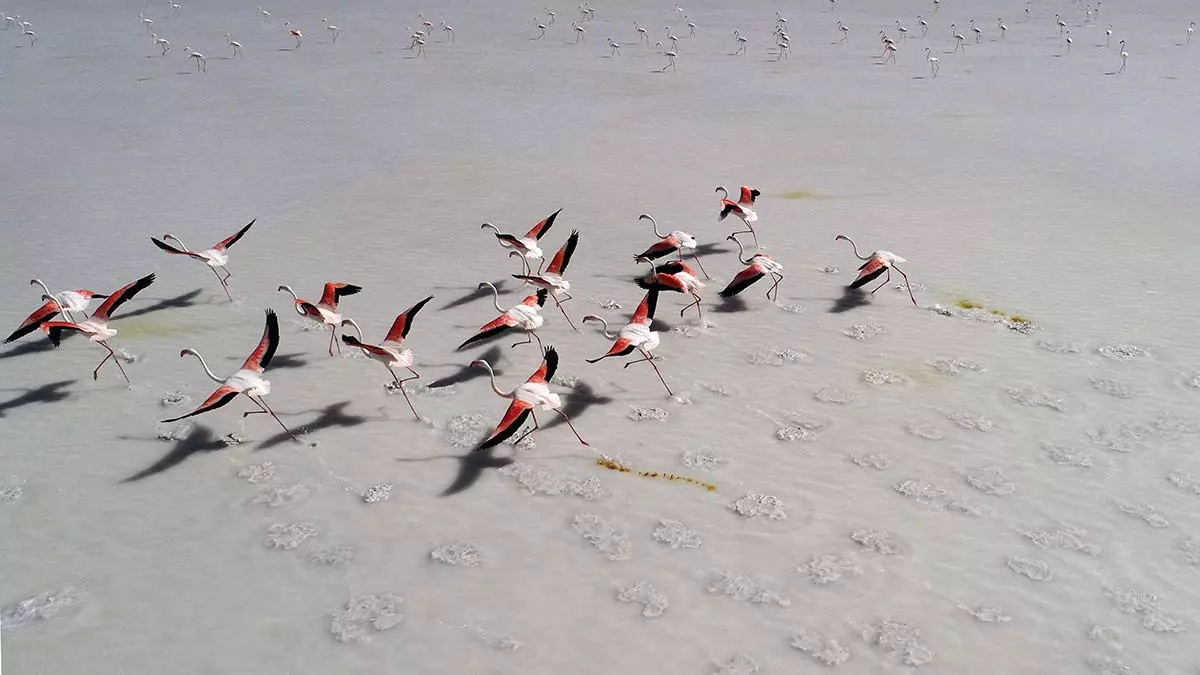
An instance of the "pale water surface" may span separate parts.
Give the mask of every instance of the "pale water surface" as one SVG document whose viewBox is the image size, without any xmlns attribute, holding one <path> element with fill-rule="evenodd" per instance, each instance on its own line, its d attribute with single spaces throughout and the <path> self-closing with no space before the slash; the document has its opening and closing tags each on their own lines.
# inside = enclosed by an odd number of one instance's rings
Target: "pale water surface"
<svg viewBox="0 0 1200 675">
<path fill-rule="evenodd" d="M 161 58 L 137 18 L 143 3 L 9 3 L 40 36 L 34 48 L 14 29 L 0 33 L 0 199 L 4 240 L 0 325 L 15 326 L 39 302 L 34 275 L 56 288 L 111 290 L 153 270 L 159 281 L 117 313 L 115 345 L 133 355 L 128 388 L 111 367 L 89 377 L 103 351 L 76 337 L 54 352 L 39 334 L 0 350 L 0 596 L 7 673 L 663 673 L 836 672 L 1183 673 L 1200 669 L 1200 462 L 1194 265 L 1200 44 L 1182 46 L 1194 4 L 1106 1 L 1095 24 L 1083 26 L 1085 4 L 1036 0 L 1026 23 L 1023 2 L 850 0 L 796 4 L 686 2 L 695 39 L 667 3 L 598 2 L 586 44 L 573 45 L 571 2 L 542 40 L 532 40 L 544 2 L 355 3 L 341 8 L 304 0 L 273 7 L 269 24 L 243 2 L 183 2 L 178 17 L 158 0 L 144 10 L 174 49 Z M 324 332 L 304 331 L 279 283 L 313 299 L 327 279 L 363 285 L 342 307 L 377 341 L 398 312 L 432 292 L 408 339 L 424 383 L 460 379 L 469 360 L 487 352 L 509 389 L 538 367 L 533 347 L 450 350 L 495 314 L 489 299 L 457 300 L 517 269 L 479 224 L 486 220 L 520 232 L 562 206 L 545 248 L 581 230 L 568 311 L 623 319 L 639 302 L 631 257 L 654 240 L 638 213 L 710 243 L 705 328 L 670 295 L 659 306 L 661 367 L 679 397 L 670 400 L 645 365 L 586 364 L 609 345 L 590 325 L 575 334 L 551 307 L 542 337 L 563 354 L 558 388 L 592 446 L 642 469 L 715 482 L 718 491 L 603 470 L 560 424 L 544 430 L 504 470 L 484 469 L 465 491 L 440 497 L 505 408 L 477 372 L 449 387 L 411 389 L 423 422 L 415 422 L 381 367 L 355 355 L 329 359 Z M 233 371 L 259 338 L 265 306 L 279 310 L 283 325 L 269 401 L 312 445 L 290 443 L 267 418 L 241 419 L 245 401 L 179 425 L 155 423 L 198 404 L 215 386 L 178 349 L 197 347 L 221 375 Z M 762 282 L 723 308 L 716 294 L 738 269 L 712 186 L 758 186 L 759 236 L 786 271 L 777 305 L 766 301 Z M 921 309 L 889 286 L 865 304 L 840 300 L 857 264 L 836 233 L 905 256 Z M 253 217 L 259 222 L 232 250 L 232 307 L 200 264 L 163 255 L 147 239 L 169 230 L 196 248 L 216 242 Z M 667 24 L 680 37 L 677 73 L 631 30 L 635 18 L 659 41 Z M 895 65 L 879 65 L 878 30 L 908 26 Z M 776 10 L 788 16 L 792 56 L 775 63 L 771 35 Z M 436 25 L 421 60 L 405 47 L 420 11 Z M 954 55 L 949 23 L 968 33 L 972 17 L 986 33 Z M 1028 335 L 993 321 L 992 308 L 1037 324 Z M 746 495 L 765 495 L 760 516 L 738 515 Z M 207 55 L 208 74 L 196 74 L 185 45 Z M 1071 25 L 1073 50 L 1057 38 L 1056 12 Z M 732 57 L 734 28 L 750 38 L 748 55 Z M 244 59 L 230 60 L 224 32 L 243 44 Z M 941 76 L 930 80 L 925 45 L 941 60 Z M 295 51 L 283 19 L 307 34 Z M 1119 39 L 1128 39 L 1129 66 L 1120 76 Z M 361 494 L 383 484 L 388 498 L 366 503 Z M 436 28 L 444 19 L 457 29 L 453 45 Z M 343 29 L 333 46 L 320 18 Z M 837 19 L 853 29 L 840 46 Z M 626 44 L 610 59 L 607 37 Z M 510 279 L 503 302 L 520 299 Z"/>
</svg>

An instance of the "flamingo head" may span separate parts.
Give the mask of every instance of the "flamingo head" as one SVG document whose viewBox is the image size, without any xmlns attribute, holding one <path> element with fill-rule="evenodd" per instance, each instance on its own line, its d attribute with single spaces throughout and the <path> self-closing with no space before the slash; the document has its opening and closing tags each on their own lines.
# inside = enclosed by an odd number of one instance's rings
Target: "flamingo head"
<svg viewBox="0 0 1200 675">
<path fill-rule="evenodd" d="M 469 366 L 473 368 L 476 367 L 490 367 L 490 364 L 485 360 L 480 359 L 476 359 L 471 362 Z"/>
<path fill-rule="evenodd" d="M 180 351 L 180 358 L 185 357 L 189 355 L 200 356 L 194 349 L 190 348 L 185 348 Z"/>
<path fill-rule="evenodd" d="M 835 240 L 845 240 L 849 241 L 849 239 L 846 235 L 838 234 L 840 235 L 836 235 Z M 928 47 L 927 50 L 928 52 Z"/>
</svg>

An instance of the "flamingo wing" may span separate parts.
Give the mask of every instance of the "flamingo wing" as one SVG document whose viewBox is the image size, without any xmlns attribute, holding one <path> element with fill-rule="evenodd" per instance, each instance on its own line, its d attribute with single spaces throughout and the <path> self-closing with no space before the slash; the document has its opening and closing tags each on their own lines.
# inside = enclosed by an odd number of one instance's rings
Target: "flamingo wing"
<svg viewBox="0 0 1200 675">
<path fill-rule="evenodd" d="M 553 377 L 557 369 L 559 358 L 557 351 L 554 347 L 548 347 L 545 352 L 543 361 L 537 370 L 528 378 L 527 382 L 544 384 L 550 381 Z"/>
<path fill-rule="evenodd" d="M 257 219 L 253 219 L 245 226 L 230 236 L 216 244 L 212 249 L 219 251 L 223 251 L 230 247 L 243 237 L 246 233 L 255 223 Z"/>
<path fill-rule="evenodd" d="M 319 304 L 331 308 L 336 308 L 338 302 L 342 297 L 356 294 L 362 290 L 362 287 L 342 282 L 327 282 L 324 286 L 323 293 Z"/>
<path fill-rule="evenodd" d="M 261 373 L 268 367 L 277 349 L 279 341 L 279 328 L 277 314 L 269 308 L 266 312 L 266 320 L 264 332 L 256 348 L 243 364 L 242 368 Z"/>
<path fill-rule="evenodd" d="M 738 204 L 726 199 L 721 200 L 722 208 L 719 214 L 719 220 L 724 220 L 730 213 L 734 213 L 740 217 L 744 213 L 742 209 Z"/>
<path fill-rule="evenodd" d="M 678 278 L 670 274 L 659 273 L 654 275 L 650 278 L 640 277 L 636 280 L 637 285 L 642 288 L 647 290 L 670 291 L 682 293 L 686 293 L 684 285 Z"/>
<path fill-rule="evenodd" d="M 315 305 L 305 300 L 296 300 L 296 305 L 303 314 L 318 321 L 324 321 L 324 319 L 319 308 Z"/>
<path fill-rule="evenodd" d="M 679 245 L 671 236 L 660 240 L 646 249 L 644 252 L 635 256 L 635 260 L 639 262 L 646 260 L 654 260 L 663 257 L 672 253 L 679 249 Z"/>
<path fill-rule="evenodd" d="M 861 287 L 886 272 L 887 266 L 881 257 L 873 257 L 858 269 L 860 269 L 857 279 L 849 286 L 853 289 Z"/>
<path fill-rule="evenodd" d="M 390 342 L 401 343 L 408 333 L 411 328 L 413 320 L 418 312 L 433 298 L 432 294 L 420 301 L 397 317 L 386 335 L 384 342 Z"/>
<path fill-rule="evenodd" d="M 85 333 L 89 332 L 87 329 L 79 324 L 67 321 L 46 321 L 39 326 L 45 332 L 56 347 L 60 345 L 62 332 L 68 330 L 73 330 Z"/>
<path fill-rule="evenodd" d="M 195 252 L 190 251 L 178 248 L 169 244 L 164 241 L 157 238 L 151 237 L 152 242 L 160 249 L 170 254 L 185 255 L 201 260 L 206 260 L 204 257 Z"/>
<path fill-rule="evenodd" d="M 635 347 L 629 339 L 625 338 L 619 338 L 613 344 L 608 351 L 603 356 L 592 359 L 586 359 L 590 363 L 595 363 L 605 358 L 616 356 L 623 356 L 632 353 Z"/>
<path fill-rule="evenodd" d="M 726 287 L 718 294 L 723 298 L 729 298 L 735 296 L 760 279 L 766 274 L 760 265 L 755 264 L 747 267 L 737 274 Z"/>
<path fill-rule="evenodd" d="M 354 336 L 342 334 L 341 338 L 342 342 L 348 346 L 357 347 L 370 354 L 387 357 L 393 356 L 383 347 L 362 342 Z"/>
<path fill-rule="evenodd" d="M 552 226 L 562 209 L 560 208 L 545 219 L 537 224 L 526 233 L 525 238 L 539 240 Z"/>
<path fill-rule="evenodd" d="M 92 316 L 97 319 L 103 321 L 109 320 L 113 312 L 136 294 L 150 285 L 155 281 L 156 275 L 152 273 L 141 278 L 125 286 L 111 294 L 97 309 Z"/>
<path fill-rule="evenodd" d="M 496 446 L 510 438 L 520 429 L 532 410 L 532 406 L 528 403 L 515 398 L 510 404 L 504 416 L 491 435 L 477 447 L 475 451 L 481 451 Z"/>
<path fill-rule="evenodd" d="M 4 341 L 4 343 L 9 343 L 33 332 L 38 329 L 41 325 L 54 317 L 60 310 L 58 303 L 53 300 L 48 300 L 41 306 L 27 317 Z"/>
<path fill-rule="evenodd" d="M 658 266 L 657 271 L 662 274 L 671 275 L 677 274 L 683 272 L 695 276 L 693 270 L 687 264 L 677 260 L 673 260 Z"/>
<path fill-rule="evenodd" d="M 488 323 L 482 326 L 476 334 L 469 338 L 457 347 L 455 351 L 459 351 L 471 344 L 506 331 L 516 326 L 516 321 L 507 312 Z"/>
<path fill-rule="evenodd" d="M 223 385 L 216 390 L 195 410 L 179 417 L 163 420 L 162 423 L 169 423 L 174 422 L 201 414 L 222 407 L 232 401 L 240 392 L 236 389 L 227 385 Z"/>
<path fill-rule="evenodd" d="M 650 325 L 653 321 L 659 290 L 652 288 L 643 299 L 637 308 L 631 320 L 631 323 Z"/>
<path fill-rule="evenodd" d="M 577 246 L 579 237 L 579 233 L 576 229 L 572 233 L 565 244 L 559 249 L 551 261 L 546 271 L 552 273 L 562 275 L 565 271 Z"/>
<path fill-rule="evenodd" d="M 754 204 L 757 197 L 761 194 L 760 191 L 749 186 L 742 186 L 740 192 L 739 204 Z"/>
</svg>

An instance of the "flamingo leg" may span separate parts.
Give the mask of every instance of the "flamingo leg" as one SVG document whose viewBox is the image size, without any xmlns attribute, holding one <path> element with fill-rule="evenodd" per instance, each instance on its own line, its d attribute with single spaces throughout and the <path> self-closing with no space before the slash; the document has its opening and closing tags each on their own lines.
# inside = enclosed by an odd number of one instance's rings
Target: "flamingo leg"
<svg viewBox="0 0 1200 675">
<path fill-rule="evenodd" d="M 905 281 L 906 287 L 910 295 L 910 299 L 911 299 L 915 307 L 919 306 L 916 301 L 911 288 L 907 275 L 903 271 L 898 268 L 895 268 L 903 277 Z"/>
<path fill-rule="evenodd" d="M 540 426 L 537 420 L 535 412 L 531 408 L 531 416 L 534 426 L 519 437 L 513 443 L 514 447 L 536 430 L 540 430 Z"/>
<path fill-rule="evenodd" d="M 110 358 L 115 363 L 128 384 L 129 379 L 111 347 L 107 343 L 106 341 L 97 342 L 108 351 L 108 354 L 93 371 L 93 376 L 94 380 L 98 380 L 98 371 Z"/>
<path fill-rule="evenodd" d="M 703 318 L 702 311 L 700 305 L 702 299 L 694 293 L 692 294 L 695 299 L 693 302 L 685 306 L 680 312 L 681 318 L 687 310 L 694 306 L 697 308 L 698 314 L 702 322 Z"/>
<path fill-rule="evenodd" d="M 771 300 L 771 294 L 773 290 L 775 293 L 775 300 L 777 301 L 778 294 L 777 290 L 779 283 L 783 280 L 783 276 L 779 274 L 773 272 L 772 275 L 775 281 L 772 287 L 768 290 L 766 295 L 768 300 Z"/>
<path fill-rule="evenodd" d="M 564 316 L 567 320 L 572 329 L 578 332 L 578 329 L 564 309 L 561 302 L 559 302 L 556 297 L 556 304 Z M 568 295 L 567 300 L 572 299 Z"/>
<path fill-rule="evenodd" d="M 294 433 L 285 425 L 265 401 L 260 400 L 249 394 L 245 394 L 249 399 L 259 406 L 261 410 L 244 413 L 244 417 L 251 414 L 262 413 L 270 414 L 288 434 L 295 442 L 300 442 L 300 439 L 296 437 Z"/>
<path fill-rule="evenodd" d="M 702 264 L 700 259 L 695 251 L 693 249 L 692 255 L 693 259 L 694 259 L 704 275 L 706 279 L 712 279 L 707 273 Z M 680 256 L 682 262 L 682 253 L 681 251 Z"/>
<path fill-rule="evenodd" d="M 890 273 L 891 269 L 890 266 L 887 270 L 887 275 L 882 283 L 870 292 L 872 295 L 883 287 L 890 282 Z"/>
<path fill-rule="evenodd" d="M 638 363 L 645 362 L 649 363 L 654 369 L 667 391 L 669 395 L 673 396 L 673 392 L 667 384 L 661 372 L 656 364 L 653 355 L 643 349 L 639 349 L 644 356 L 644 358 L 633 360 L 624 364 L 623 368 L 627 368 L 631 365 Z"/>
<path fill-rule="evenodd" d="M 231 303 L 233 300 L 230 294 L 226 283 L 226 279 L 221 277 L 220 273 L 214 267 L 210 267 L 210 269 L 218 279 L 218 280 Z"/>
<path fill-rule="evenodd" d="M 331 335 L 330 344 L 328 352 L 329 356 L 334 356 L 334 349 L 336 342 L 337 325 L 331 325 Z M 340 356 L 341 353 L 340 345 L 337 345 L 337 351 Z"/>
<path fill-rule="evenodd" d="M 569 417 L 558 408 L 552 408 L 552 410 L 562 417 L 572 431 L 580 442 L 582 444 L 590 447 L 590 444 L 583 439 L 582 438 L 574 427 Z M 536 416 L 535 418 L 535 424 L 536 422 Z"/>
<path fill-rule="evenodd" d="M 536 339 L 539 346 L 539 351 L 544 353 L 545 349 L 542 342 L 538 336 L 535 331 L 530 331 L 530 335 L 531 335 Z"/>
<path fill-rule="evenodd" d="M 385 366 L 392 375 L 395 381 L 397 387 L 402 393 L 406 401 L 417 420 L 421 419 L 414 406 L 404 386 L 404 382 L 421 377 L 417 373 L 410 368 L 408 369 L 413 373 L 413 377 L 401 379 L 395 373 L 390 366 Z"/>
<path fill-rule="evenodd" d="M 509 348 L 514 348 L 519 345 L 522 345 L 531 343 L 533 334 L 531 330 L 530 332 L 526 332 L 526 339 L 523 341 L 513 343 Z"/>
</svg>

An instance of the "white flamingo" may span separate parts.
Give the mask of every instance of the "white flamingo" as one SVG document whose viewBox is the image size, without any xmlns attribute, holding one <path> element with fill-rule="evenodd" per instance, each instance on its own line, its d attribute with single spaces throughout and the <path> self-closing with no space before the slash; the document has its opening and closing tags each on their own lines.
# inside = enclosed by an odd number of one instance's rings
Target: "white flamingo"
<svg viewBox="0 0 1200 675">
<path fill-rule="evenodd" d="M 1126 42 L 1125 40 L 1121 40 L 1120 45 L 1121 49 L 1120 56 L 1122 63 L 1118 73 L 1122 73 L 1125 71 L 1127 59 L 1129 55 L 1125 48 Z"/>
<path fill-rule="evenodd" d="M 332 38 L 332 42 L 335 44 L 340 33 L 340 29 L 335 25 L 329 23 L 327 18 L 323 18 L 322 23 L 326 25 L 326 28 L 329 32 Z"/>
<path fill-rule="evenodd" d="M 734 36 L 738 46 L 734 54 L 741 54 L 745 55 L 747 52 L 748 39 L 744 36 L 740 34 L 739 30 L 734 30 Z"/>
<path fill-rule="evenodd" d="M 936 78 L 940 69 L 940 60 L 936 57 L 932 56 L 930 47 L 926 47 L 925 50 L 926 56 L 931 68 L 931 77 Z"/>
<path fill-rule="evenodd" d="M 226 33 L 225 36 L 227 43 L 232 49 L 233 54 L 232 58 L 237 58 L 241 53 L 241 49 L 242 45 L 237 41 L 232 40 L 230 33 Z"/>
<path fill-rule="evenodd" d="M 272 13 L 260 6 L 259 5 L 258 10 L 259 13 L 262 17 L 264 22 L 268 22 L 270 19 Z"/>
<path fill-rule="evenodd" d="M 843 43 L 848 41 L 849 27 L 843 23 L 839 20 L 837 23 L 838 30 L 842 33 L 842 38 L 838 41 Z"/>
</svg>

